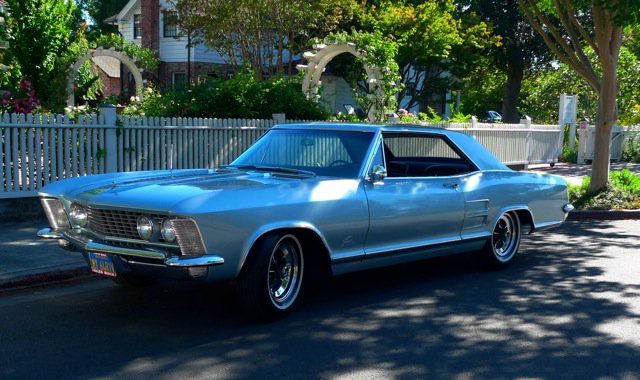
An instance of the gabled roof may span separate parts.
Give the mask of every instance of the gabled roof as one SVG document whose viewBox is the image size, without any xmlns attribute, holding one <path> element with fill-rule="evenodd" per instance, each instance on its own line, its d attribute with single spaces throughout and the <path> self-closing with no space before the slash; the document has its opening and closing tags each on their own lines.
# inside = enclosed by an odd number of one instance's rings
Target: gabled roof
<svg viewBox="0 0 640 380">
<path fill-rule="evenodd" d="M 130 0 L 123 8 L 118 14 L 109 17 L 104 20 L 105 23 L 112 24 L 122 21 L 133 8 L 139 6 L 140 2 L 140 0 Z"/>
</svg>

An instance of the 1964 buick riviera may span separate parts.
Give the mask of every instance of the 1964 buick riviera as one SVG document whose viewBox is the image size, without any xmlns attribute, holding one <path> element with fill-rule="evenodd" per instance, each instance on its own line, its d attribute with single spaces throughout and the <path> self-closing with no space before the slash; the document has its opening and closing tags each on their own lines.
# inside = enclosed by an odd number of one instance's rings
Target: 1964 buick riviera
<svg viewBox="0 0 640 380">
<path fill-rule="evenodd" d="M 566 182 L 561 177 L 511 171 L 473 138 L 458 132 L 418 127 L 329 124 L 277 125 L 228 166 L 213 170 L 176 170 L 116 173 L 69 179 L 50 184 L 39 193 L 51 227 L 38 232 L 40 237 L 59 239 L 63 248 L 81 252 L 92 270 L 126 285 L 143 285 L 158 277 L 211 281 L 235 281 L 242 306 L 253 315 L 267 320 L 282 317 L 294 307 L 304 282 L 321 274 L 338 274 L 462 252 L 475 252 L 486 267 L 499 268 L 508 265 L 517 253 L 522 235 L 562 224 L 572 207 L 567 200 Z"/>
</svg>

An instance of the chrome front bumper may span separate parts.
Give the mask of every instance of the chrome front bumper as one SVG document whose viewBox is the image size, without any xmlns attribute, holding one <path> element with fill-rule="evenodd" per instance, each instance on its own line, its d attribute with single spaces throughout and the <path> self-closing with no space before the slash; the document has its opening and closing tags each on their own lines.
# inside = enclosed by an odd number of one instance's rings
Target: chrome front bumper
<svg viewBox="0 0 640 380">
<path fill-rule="evenodd" d="M 213 255 L 204 255 L 199 257 L 183 258 L 174 256 L 168 257 L 166 253 L 158 251 L 142 250 L 108 245 L 95 242 L 80 235 L 75 234 L 69 231 L 57 231 L 50 228 L 46 228 L 38 231 L 37 235 L 42 238 L 64 240 L 70 243 L 79 249 L 85 251 L 105 253 L 120 256 L 134 257 L 159 260 L 169 267 L 183 267 L 181 268 L 223 265 L 225 260 L 221 257 Z"/>
</svg>

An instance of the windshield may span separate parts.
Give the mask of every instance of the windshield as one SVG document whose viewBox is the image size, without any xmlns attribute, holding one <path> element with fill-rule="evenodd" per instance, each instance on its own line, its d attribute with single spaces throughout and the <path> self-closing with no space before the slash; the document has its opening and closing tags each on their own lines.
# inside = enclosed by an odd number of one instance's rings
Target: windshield
<svg viewBox="0 0 640 380">
<path fill-rule="evenodd" d="M 333 130 L 311 130 L 275 129 L 270 131 L 233 162 L 230 166 L 286 168 L 311 172 L 319 176 L 328 176 L 342 178 L 355 178 L 359 172 L 374 135 L 372 132 L 343 131 Z"/>
</svg>

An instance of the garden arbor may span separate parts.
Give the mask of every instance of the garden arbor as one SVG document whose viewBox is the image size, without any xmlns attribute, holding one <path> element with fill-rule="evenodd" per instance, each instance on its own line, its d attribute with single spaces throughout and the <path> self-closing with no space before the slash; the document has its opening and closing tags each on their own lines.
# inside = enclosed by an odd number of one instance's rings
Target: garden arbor
<svg viewBox="0 0 640 380">
<path fill-rule="evenodd" d="M 329 62 L 338 55 L 345 53 L 352 54 L 357 58 L 361 58 L 367 54 L 364 50 L 359 50 L 355 43 L 349 42 L 345 43 L 335 42 L 337 43 L 319 44 L 312 45 L 315 51 L 305 52 L 303 56 L 309 61 L 306 65 L 297 65 L 298 69 L 305 70 L 304 78 L 302 84 L 302 92 L 309 98 L 318 101 L 320 97 L 319 90 L 321 83 L 321 76 Z M 362 62 L 367 76 L 367 84 L 369 92 L 374 98 L 369 107 L 367 114 L 369 121 L 381 121 L 381 113 L 384 118 L 384 107 L 387 100 L 387 96 L 381 84 L 385 82 L 382 72 L 377 66 L 367 64 L 367 62 Z"/>
<path fill-rule="evenodd" d="M 68 96 L 67 101 L 68 106 L 75 106 L 74 81 L 79 69 L 86 61 L 94 57 L 101 56 L 105 56 L 115 58 L 121 62 L 129 69 L 133 76 L 136 84 L 136 94 L 142 101 L 143 95 L 143 90 L 142 92 L 143 82 L 141 71 L 136 65 L 133 59 L 128 56 L 127 55 L 112 48 L 108 49 L 100 48 L 93 49 L 76 61 L 76 62 L 71 68 L 67 81 L 67 92 Z"/>
</svg>

